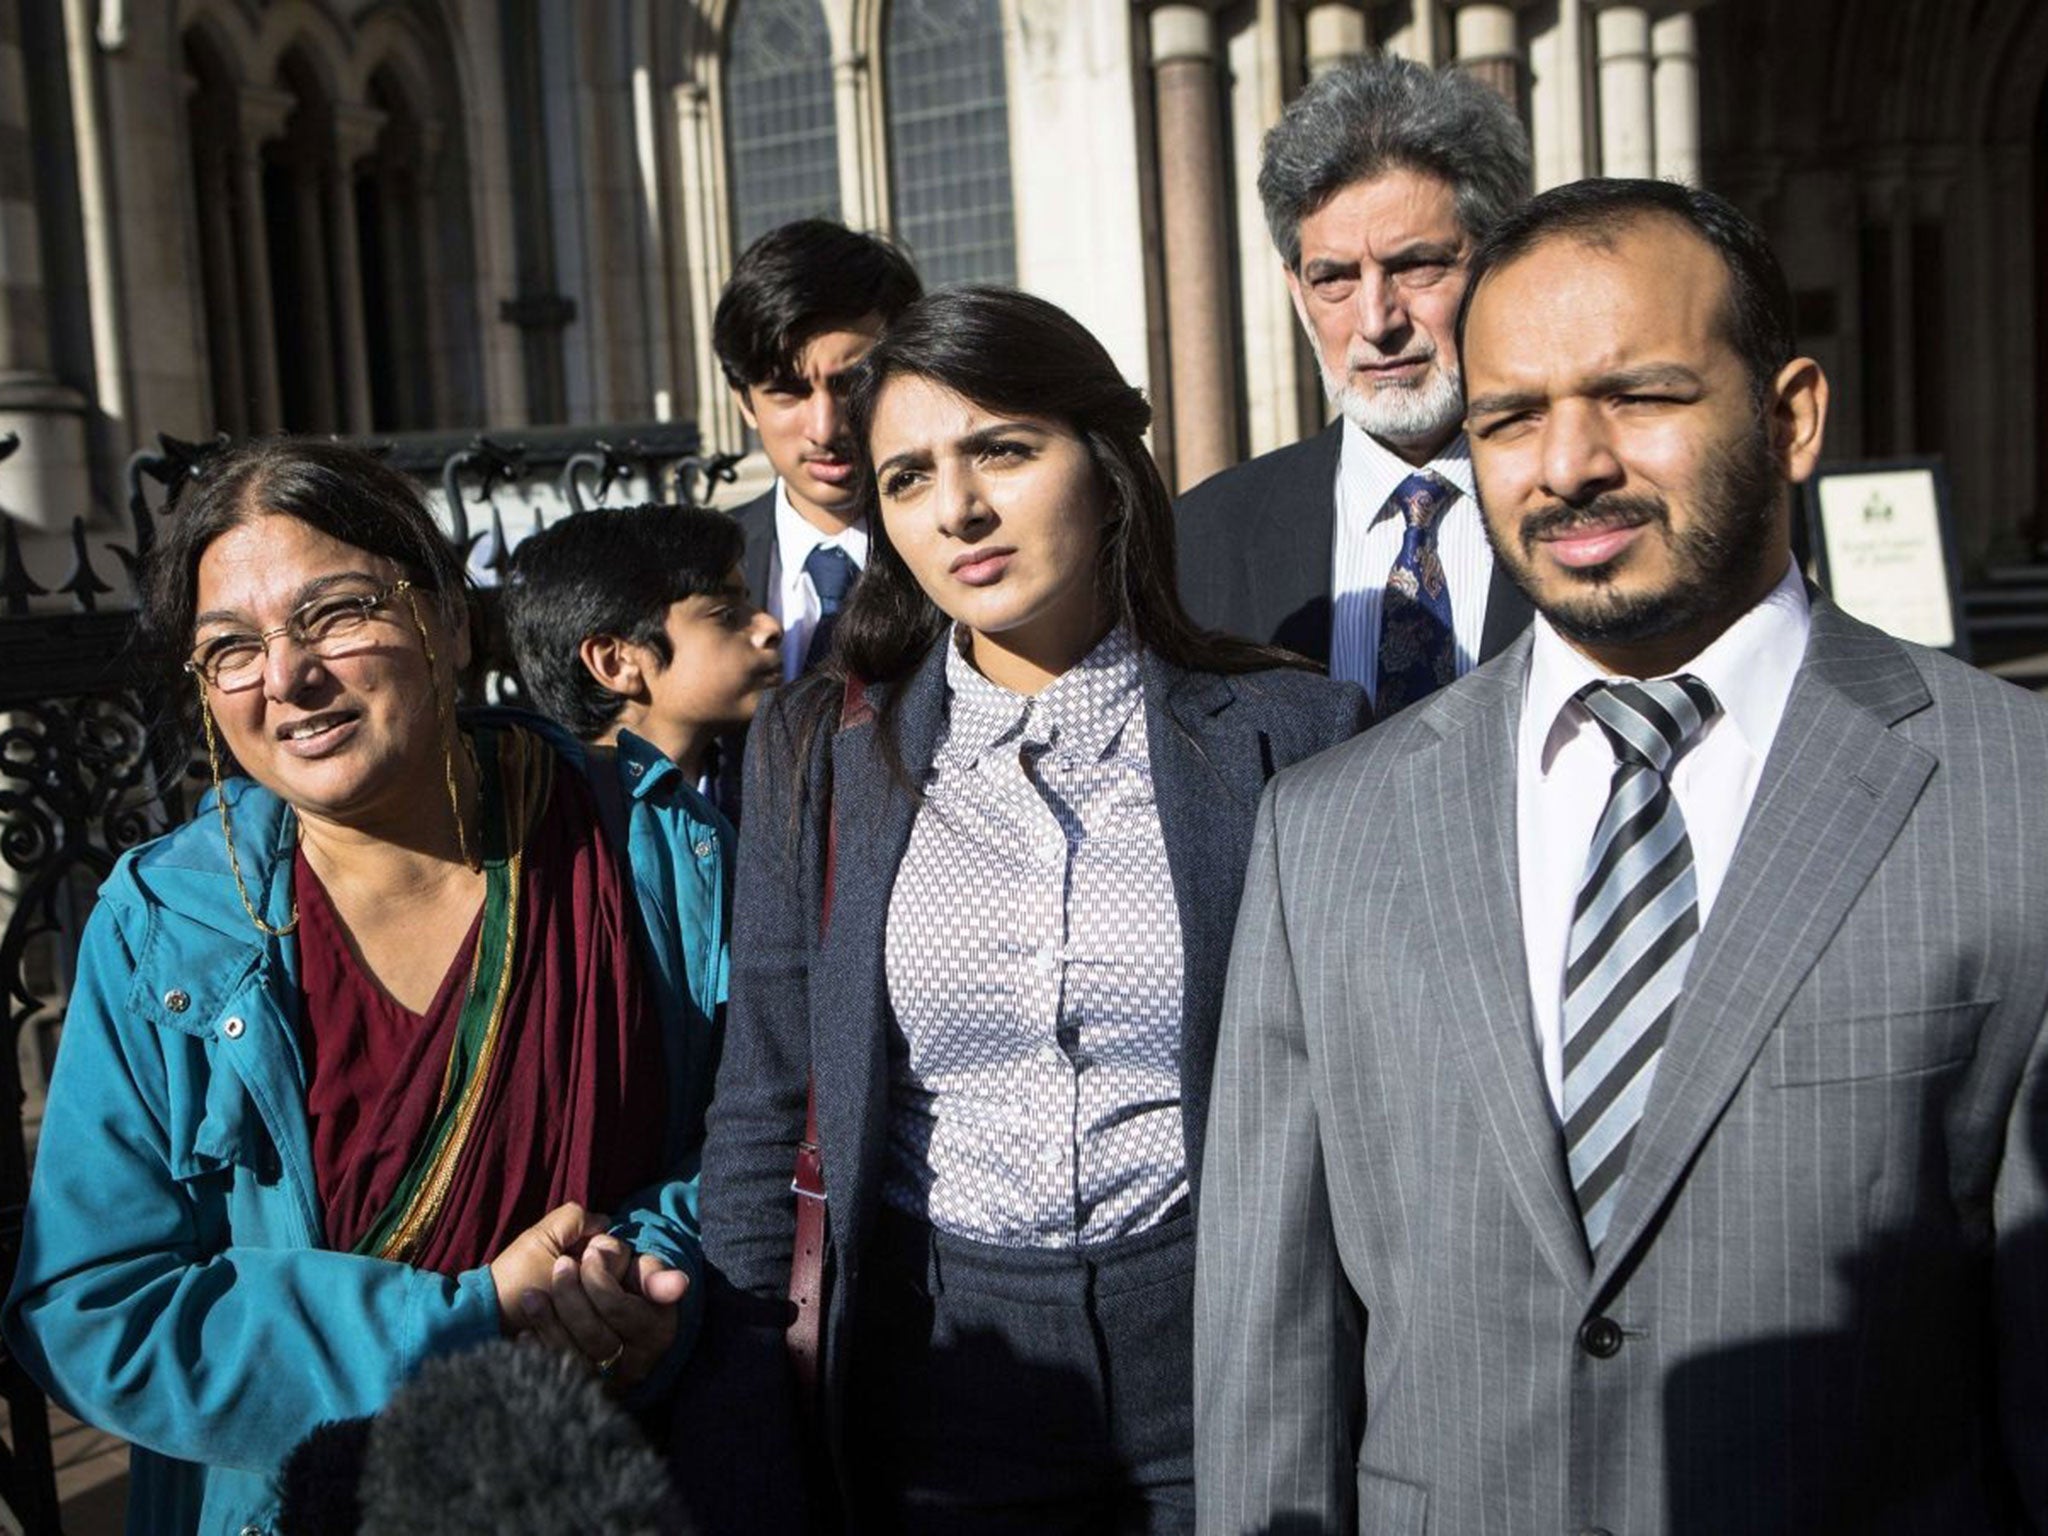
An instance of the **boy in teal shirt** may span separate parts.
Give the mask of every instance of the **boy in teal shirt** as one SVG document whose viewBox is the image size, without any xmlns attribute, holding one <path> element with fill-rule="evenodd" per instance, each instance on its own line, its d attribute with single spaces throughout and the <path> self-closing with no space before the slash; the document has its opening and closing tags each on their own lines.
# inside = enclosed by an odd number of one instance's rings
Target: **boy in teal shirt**
<svg viewBox="0 0 2048 1536">
<path fill-rule="evenodd" d="M 763 693 L 781 680 L 781 625 L 754 602 L 740 569 L 743 535 L 730 516 L 706 509 L 661 505 L 577 512 L 520 542 L 503 589 L 505 623 L 529 703 L 581 741 L 593 794 L 613 837 L 629 850 L 658 839 L 688 856 L 633 859 L 644 935 L 674 934 L 674 944 L 648 941 L 647 954 L 670 1048 L 685 1053 L 690 1069 L 670 1077 L 689 1101 L 669 1105 L 670 1154 L 694 1159 L 716 1066 L 718 1036 L 729 973 L 728 937 L 734 829 L 701 790 L 713 741 L 751 716 Z"/>
</svg>

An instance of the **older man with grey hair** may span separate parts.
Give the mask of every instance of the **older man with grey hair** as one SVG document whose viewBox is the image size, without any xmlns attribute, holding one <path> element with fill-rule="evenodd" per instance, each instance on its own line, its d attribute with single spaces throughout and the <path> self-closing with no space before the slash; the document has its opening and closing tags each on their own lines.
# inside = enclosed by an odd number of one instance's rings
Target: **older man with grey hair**
<svg viewBox="0 0 2048 1536">
<path fill-rule="evenodd" d="M 1453 334 L 1470 249 L 1529 195 L 1530 161 L 1526 136 L 1508 104 L 1476 79 L 1388 57 L 1349 63 L 1318 78 L 1289 107 L 1264 141 L 1258 187 L 1286 281 L 1338 419 L 1318 435 L 1217 475 L 1186 494 L 1179 507 L 1181 590 L 1188 609 L 1202 623 L 1290 648 L 1365 686 L 1382 719 L 1451 681 L 1501 649 L 1528 624 L 1528 604 L 1496 570 L 1482 525 L 1461 425 L 1464 405 Z"/>
</svg>

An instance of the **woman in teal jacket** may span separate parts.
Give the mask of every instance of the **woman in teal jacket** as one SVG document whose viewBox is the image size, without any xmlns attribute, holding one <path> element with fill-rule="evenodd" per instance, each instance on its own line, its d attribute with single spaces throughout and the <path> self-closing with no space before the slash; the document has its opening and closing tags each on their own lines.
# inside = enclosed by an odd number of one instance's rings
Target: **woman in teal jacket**
<svg viewBox="0 0 2048 1536">
<path fill-rule="evenodd" d="M 461 569 L 405 479 L 357 451 L 325 443 L 266 442 L 230 452 L 185 494 L 146 578 L 149 625 L 187 672 L 217 781 L 197 819 L 120 860 L 87 927 L 47 1108 L 5 1332 L 11 1350 L 69 1411 L 133 1442 L 129 1529 L 228 1536 L 269 1527 L 277 1463 L 317 1423 L 374 1412 L 422 1360 L 526 1329 L 579 1354 L 621 1393 L 654 1395 L 688 1346 L 696 1271 L 695 1170 L 714 1013 L 723 996 L 729 830 L 692 789 L 615 759 L 627 809 L 624 857 L 600 828 L 576 744 L 546 725 L 501 711 L 456 723 L 453 681 L 466 656 Z"/>
</svg>

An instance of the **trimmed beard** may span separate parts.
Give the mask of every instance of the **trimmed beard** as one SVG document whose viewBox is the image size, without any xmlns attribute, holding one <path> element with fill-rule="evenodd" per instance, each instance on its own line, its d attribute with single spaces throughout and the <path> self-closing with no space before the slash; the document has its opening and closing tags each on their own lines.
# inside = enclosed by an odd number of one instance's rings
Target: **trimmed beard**
<svg viewBox="0 0 2048 1536">
<path fill-rule="evenodd" d="M 1629 645 L 1691 627 L 1730 609 L 1760 585 L 1774 518 L 1786 486 L 1772 454 L 1767 423 L 1761 414 L 1741 437 L 1716 449 L 1702 466 L 1694 519 L 1683 533 L 1672 532 L 1668 502 L 1662 496 L 1603 494 L 1582 505 L 1554 504 L 1522 518 L 1507 549 L 1488 519 L 1482 519 L 1498 563 L 1559 634 L 1579 645 Z M 1610 520 L 1661 524 L 1670 553 L 1671 577 L 1662 590 L 1618 594 L 1611 585 L 1615 563 L 1564 573 L 1568 584 L 1562 595 L 1539 595 L 1529 575 L 1540 536 L 1575 525 Z"/>
<path fill-rule="evenodd" d="M 1422 380 L 1414 384 L 1355 385 L 1329 368 L 1317 352 L 1317 368 L 1326 398 L 1343 416 L 1371 438 L 1396 446 L 1409 446 L 1446 437 L 1458 428 L 1464 413 L 1462 381 L 1455 368 L 1443 366 L 1434 352 L 1428 360 L 1432 365 Z"/>
</svg>

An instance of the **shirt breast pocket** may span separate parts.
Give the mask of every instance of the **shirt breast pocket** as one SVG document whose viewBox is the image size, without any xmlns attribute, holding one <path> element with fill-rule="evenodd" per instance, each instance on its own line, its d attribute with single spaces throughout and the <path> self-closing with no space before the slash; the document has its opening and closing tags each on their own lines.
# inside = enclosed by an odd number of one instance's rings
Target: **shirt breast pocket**
<svg viewBox="0 0 2048 1536">
<path fill-rule="evenodd" d="M 1979 999 L 1895 1012 L 1792 1022 L 1782 1025 L 1770 1039 L 1764 1063 L 1769 1083 L 1778 1088 L 1813 1087 L 1929 1074 L 1968 1062 L 1975 1052 L 1979 1031 L 1997 999 Z"/>
</svg>

